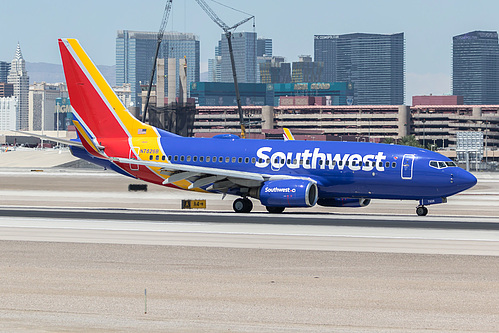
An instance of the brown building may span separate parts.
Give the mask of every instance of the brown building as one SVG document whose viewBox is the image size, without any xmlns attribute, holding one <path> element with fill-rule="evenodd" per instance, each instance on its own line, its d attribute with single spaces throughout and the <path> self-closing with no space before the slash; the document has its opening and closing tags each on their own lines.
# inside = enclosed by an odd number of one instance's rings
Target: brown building
<svg viewBox="0 0 499 333">
<path fill-rule="evenodd" d="M 430 95 L 426 96 L 412 96 L 412 106 L 425 105 L 460 105 L 464 104 L 463 100 L 463 96 L 451 95 Z"/>
<path fill-rule="evenodd" d="M 456 132 L 461 131 L 484 131 L 488 149 L 499 148 L 499 105 L 472 106 L 468 105 L 420 105 L 411 107 L 407 106 L 378 105 L 370 106 L 335 106 L 309 105 L 307 106 L 282 106 L 278 107 L 262 106 L 243 107 L 244 116 L 251 123 L 247 126 L 252 138 L 269 137 L 271 130 L 280 129 L 286 127 L 296 134 L 313 130 L 317 139 L 325 135 L 327 140 L 382 142 L 386 138 L 399 139 L 407 135 L 414 135 L 421 143 L 434 144 L 435 148 L 442 149 L 454 148 L 456 144 Z M 198 107 L 194 127 L 195 136 L 211 136 L 221 133 L 240 134 L 239 118 L 236 107 Z"/>
<path fill-rule="evenodd" d="M 14 92 L 14 89 L 13 84 L 9 84 L 4 82 L 0 82 L 0 97 L 8 97 L 13 96 Z"/>
</svg>

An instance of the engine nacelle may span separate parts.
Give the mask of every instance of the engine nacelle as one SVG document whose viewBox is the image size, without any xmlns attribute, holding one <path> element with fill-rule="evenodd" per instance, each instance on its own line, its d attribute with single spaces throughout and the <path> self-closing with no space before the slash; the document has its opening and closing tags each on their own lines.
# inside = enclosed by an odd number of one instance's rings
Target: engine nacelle
<svg viewBox="0 0 499 333">
<path fill-rule="evenodd" d="M 273 207 L 310 207 L 316 205 L 318 198 L 318 194 L 317 185 L 312 181 L 297 179 L 284 179 L 280 180 L 273 180 L 265 182 L 259 190 L 259 199 L 264 206 Z"/>
<path fill-rule="evenodd" d="M 370 204 L 371 199 L 359 198 L 322 198 L 318 200 L 317 204 L 321 206 L 332 207 L 364 207 Z"/>
</svg>

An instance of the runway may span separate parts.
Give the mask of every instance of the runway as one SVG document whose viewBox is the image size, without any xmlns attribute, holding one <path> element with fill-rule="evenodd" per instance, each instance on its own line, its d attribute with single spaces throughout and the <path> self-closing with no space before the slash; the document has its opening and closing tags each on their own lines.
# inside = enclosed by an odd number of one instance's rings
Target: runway
<svg viewBox="0 0 499 333">
<path fill-rule="evenodd" d="M 109 210 L 104 211 L 79 209 L 81 210 L 0 209 L 0 239 L 9 240 L 97 243 L 153 245 L 193 246 L 303 250 L 378 252 L 483 255 L 499 255 L 499 222 L 489 218 L 477 218 L 458 221 L 454 218 L 434 218 L 421 221 L 422 217 L 388 219 L 382 216 L 370 217 L 352 215 L 348 216 L 330 216 L 318 214 L 305 217 L 301 214 L 239 214 L 223 212 L 199 213 L 177 212 L 125 211 Z"/>
<path fill-rule="evenodd" d="M 327 209 L 290 210 L 281 215 L 267 214 L 258 205 L 252 214 L 231 213 L 231 201 L 207 195 L 151 187 L 147 193 L 131 193 L 126 191 L 128 179 L 103 173 L 41 173 L 0 171 L 0 273 L 0 331 L 55 332 L 59 331 L 238 332 L 488 332 L 499 331 L 499 299 L 495 291 L 499 289 L 499 239 L 498 180 L 486 174 L 471 193 L 454 197 L 450 204 L 431 207 L 429 217 L 414 216 L 414 203 L 379 201 L 363 209 Z M 207 198 L 209 210 L 204 211 L 181 211 L 178 202 L 184 198 Z M 145 311 L 145 289 L 147 289 L 147 315 Z"/>
</svg>

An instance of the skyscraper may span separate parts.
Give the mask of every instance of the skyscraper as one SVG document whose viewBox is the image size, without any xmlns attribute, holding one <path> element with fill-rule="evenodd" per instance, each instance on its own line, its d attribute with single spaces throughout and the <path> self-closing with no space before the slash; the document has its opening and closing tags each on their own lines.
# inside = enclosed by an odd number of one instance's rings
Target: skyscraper
<svg viewBox="0 0 499 333">
<path fill-rule="evenodd" d="M 355 87 L 353 104 L 362 105 L 380 105 L 384 104 L 391 105 L 402 105 L 404 101 L 405 75 L 404 62 L 404 33 L 386 35 L 380 34 L 372 34 L 356 33 L 341 35 L 314 35 L 314 61 L 324 63 L 324 82 L 353 82 Z"/>
<path fill-rule="evenodd" d="M 11 63 L 10 71 L 7 80 L 8 83 L 13 84 L 14 90 L 14 95 L 17 99 L 18 106 L 16 118 L 16 129 L 27 130 L 29 127 L 29 103 L 28 99 L 29 93 L 29 78 L 25 66 L 25 61 L 23 58 L 19 44 L 17 44 L 15 56 Z"/>
<path fill-rule="evenodd" d="M 126 107 L 134 107 L 141 108 L 141 100 L 139 96 L 141 92 L 140 84 L 145 85 L 149 83 L 155 53 L 157 44 L 157 32 L 143 32 L 123 30 L 119 30 L 117 34 L 116 45 L 116 83 L 119 87 L 125 83 L 131 83 L 131 104 Z M 176 64 L 177 64 L 176 73 L 180 73 L 178 60 L 185 57 L 187 61 L 187 83 L 189 87 L 191 82 L 198 82 L 200 78 L 200 43 L 197 36 L 190 33 L 166 32 L 164 35 L 158 57 L 166 59 L 171 58 L 177 59 Z M 165 84 L 165 96 L 168 96 L 167 86 Z M 179 87 L 177 76 L 177 87 Z"/>
<path fill-rule="evenodd" d="M 499 104 L 499 49 L 498 36 L 497 32 L 489 31 L 475 31 L 459 35 L 453 37 L 453 95 L 460 95 L 464 97 L 464 104 Z"/>
<path fill-rule="evenodd" d="M 323 68 L 324 66 L 322 62 L 312 61 L 311 55 L 303 55 L 299 57 L 299 62 L 292 62 L 292 73 L 291 82 L 296 83 L 304 82 L 308 83 L 325 81 L 323 79 Z"/>
<path fill-rule="evenodd" d="M 7 82 L 7 78 L 9 74 L 10 70 L 10 63 L 2 61 L 0 61 L 0 83 L 3 82 Z"/>
<path fill-rule="evenodd" d="M 256 43 L 257 32 L 237 32 L 232 35 L 232 43 L 238 83 L 257 83 L 257 66 Z M 221 62 L 221 82 L 233 82 L 233 77 L 231 63 L 226 36 L 222 33 L 220 46 Z"/>
<path fill-rule="evenodd" d="M 265 38 L 260 36 L 257 40 L 257 56 L 259 57 L 263 56 L 272 57 L 272 39 Z"/>
</svg>

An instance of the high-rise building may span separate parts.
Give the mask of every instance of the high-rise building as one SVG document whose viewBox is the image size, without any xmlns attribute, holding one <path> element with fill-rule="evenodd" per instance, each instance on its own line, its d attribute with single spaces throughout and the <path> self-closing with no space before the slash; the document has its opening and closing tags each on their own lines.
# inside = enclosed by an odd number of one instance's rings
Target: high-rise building
<svg viewBox="0 0 499 333">
<path fill-rule="evenodd" d="M 314 35 L 314 61 L 324 62 L 324 73 L 323 80 L 327 82 L 354 82 L 354 104 L 361 105 L 402 105 L 404 101 L 405 78 L 404 59 L 405 48 L 404 41 L 404 33 L 391 34 L 387 35 L 379 34 L 354 33 L 342 35 Z"/>
<path fill-rule="evenodd" d="M 264 57 L 258 57 L 259 61 L 259 71 L 260 83 L 291 83 L 291 63 L 286 63 L 284 57 L 278 56 Z"/>
<path fill-rule="evenodd" d="M 128 108 L 137 108 L 141 109 L 141 85 L 145 85 L 149 84 L 154 57 L 157 45 L 157 32 L 143 32 L 123 30 L 119 30 L 117 34 L 116 45 L 116 82 L 117 86 L 121 86 L 125 83 L 131 83 L 131 105 L 127 105 Z M 179 66 L 179 59 L 186 59 L 187 63 L 187 81 L 189 86 L 191 82 L 198 82 L 200 78 L 200 43 L 198 37 L 190 33 L 166 32 L 163 37 L 158 57 L 164 59 L 173 58 L 177 59 L 176 64 L 176 73 L 180 73 Z M 168 96 L 168 88 L 165 84 L 165 96 Z M 179 86 L 178 77 L 177 79 L 177 90 Z"/>
<path fill-rule="evenodd" d="M 261 57 L 263 56 L 272 57 L 272 39 L 265 38 L 260 36 L 257 40 L 257 56 Z"/>
<path fill-rule="evenodd" d="M 232 43 L 238 83 L 257 83 L 257 65 L 256 44 L 257 36 L 256 32 L 237 32 L 232 34 Z M 222 34 L 220 43 L 221 65 L 221 82 L 233 82 L 232 66 L 228 49 L 228 43 L 225 35 Z"/>
<path fill-rule="evenodd" d="M 16 130 L 16 121 L 18 102 L 17 104 L 17 99 L 14 95 L 10 97 L 0 97 L 0 130 Z"/>
<path fill-rule="evenodd" d="M 29 103 L 28 99 L 29 91 L 29 78 L 25 66 L 25 61 L 23 58 L 19 44 L 17 44 L 15 56 L 11 63 L 10 71 L 6 81 L 14 86 L 14 95 L 17 99 L 18 105 L 16 119 L 16 129 L 27 130 L 29 126 Z"/>
<path fill-rule="evenodd" d="M 7 78 L 9 74 L 10 70 L 10 63 L 2 61 L 0 61 L 0 83 L 3 82 L 7 82 Z"/>
<path fill-rule="evenodd" d="M 453 95 L 460 95 L 464 97 L 464 104 L 499 104 L 499 49 L 498 36 L 497 32 L 489 31 L 475 31 L 459 35 L 453 37 Z"/>
<path fill-rule="evenodd" d="M 62 129 L 62 125 L 57 123 L 57 116 L 58 112 L 56 102 L 57 98 L 67 98 L 68 96 L 66 85 L 65 83 L 47 83 L 44 82 L 40 83 L 35 83 L 29 87 L 29 131 L 51 130 Z"/>
<path fill-rule="evenodd" d="M 311 55 L 303 55 L 299 57 L 299 62 L 292 62 L 292 71 L 291 82 L 296 83 L 304 82 L 302 83 L 319 82 L 323 81 L 323 70 L 324 66 L 322 62 L 312 61 Z"/>
<path fill-rule="evenodd" d="M 13 96 L 14 92 L 13 84 L 9 84 L 5 82 L 0 82 L 0 97 L 8 97 Z"/>
</svg>

